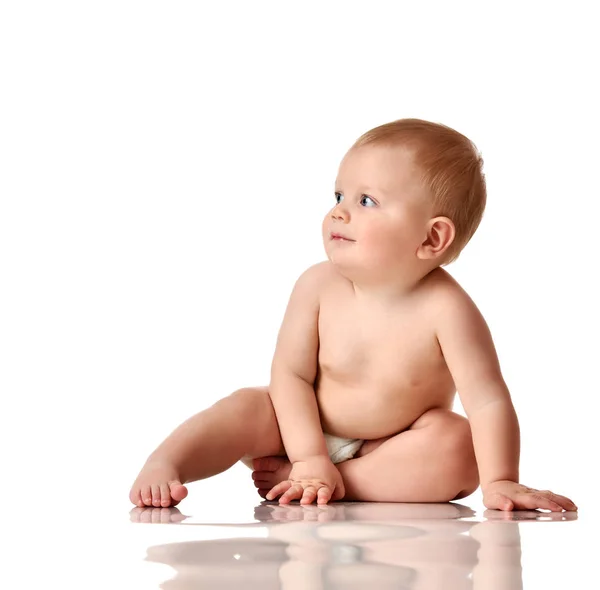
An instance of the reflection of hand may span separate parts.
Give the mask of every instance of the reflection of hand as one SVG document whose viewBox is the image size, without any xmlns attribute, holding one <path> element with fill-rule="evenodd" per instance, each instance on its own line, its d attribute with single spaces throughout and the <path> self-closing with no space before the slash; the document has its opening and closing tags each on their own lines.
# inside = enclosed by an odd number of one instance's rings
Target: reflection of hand
<svg viewBox="0 0 600 590">
<path fill-rule="evenodd" d="M 546 513 L 535 510 L 524 510 L 511 512 L 494 510 L 483 510 L 483 516 L 487 523 L 503 525 L 507 523 L 517 523 L 521 524 L 531 522 L 547 523 L 550 522 L 565 522 L 578 520 L 578 513 L 575 511 Z"/>
<path fill-rule="evenodd" d="M 486 508 L 508 511 L 517 510 L 532 510 L 540 508 L 547 509 L 554 512 L 562 512 L 563 509 L 569 511 L 576 511 L 577 507 L 569 498 L 555 494 L 548 490 L 541 490 L 533 489 L 509 480 L 501 480 L 490 483 L 483 488 L 483 502 Z"/>
<path fill-rule="evenodd" d="M 294 462 L 288 480 L 279 483 L 268 492 L 266 499 L 271 501 L 279 495 L 283 494 L 279 501 L 280 504 L 286 504 L 295 499 L 300 499 L 300 504 L 310 504 L 317 498 L 317 504 L 326 504 L 330 500 L 334 501 L 342 499 L 345 494 L 345 489 L 342 476 L 329 457 L 325 455 L 321 455 Z"/>
<path fill-rule="evenodd" d="M 338 504 L 304 504 L 300 506 L 296 504 L 266 504 L 264 507 L 269 509 L 268 518 L 269 521 L 280 522 L 296 522 L 323 523 L 342 520 L 346 520 L 345 511 L 346 508 L 342 502 Z"/>
</svg>

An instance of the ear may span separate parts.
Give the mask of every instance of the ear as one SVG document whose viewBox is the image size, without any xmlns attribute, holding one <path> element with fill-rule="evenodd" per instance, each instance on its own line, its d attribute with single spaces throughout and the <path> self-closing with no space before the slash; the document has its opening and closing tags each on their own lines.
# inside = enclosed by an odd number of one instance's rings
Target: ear
<svg viewBox="0 0 600 590">
<path fill-rule="evenodd" d="M 427 238 L 419 247 L 416 253 L 418 258 L 423 260 L 440 258 L 446 251 L 454 240 L 455 234 L 455 227 L 452 221 L 446 217 L 438 217 L 431 219 L 428 223 Z"/>
</svg>

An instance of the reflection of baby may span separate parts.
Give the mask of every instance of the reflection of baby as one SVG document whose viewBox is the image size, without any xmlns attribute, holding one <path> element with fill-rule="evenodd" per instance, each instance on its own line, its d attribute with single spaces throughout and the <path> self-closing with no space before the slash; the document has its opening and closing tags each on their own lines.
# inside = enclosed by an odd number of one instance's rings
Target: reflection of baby
<svg viewBox="0 0 600 590">
<path fill-rule="evenodd" d="M 356 504 L 336 503 L 326 507 L 265 505 L 256 516 L 267 526 L 268 538 L 244 538 L 240 524 L 231 531 L 233 538 L 162 545 L 148 548 L 147 560 L 166 564 L 176 569 L 176 577 L 160 586 L 166 590 L 193 588 L 209 581 L 220 588 L 244 586 L 292 590 L 296 588 L 338 588 L 360 587 L 430 589 L 443 587 L 449 590 L 478 589 L 493 590 L 522 588 L 521 548 L 519 526 L 515 521 L 497 521 L 471 522 L 459 519 L 473 515 L 467 507 L 456 504 Z M 539 513 L 519 513 L 520 519 L 535 518 Z M 317 523 L 311 518 L 317 513 L 328 518 Z"/>
<path fill-rule="evenodd" d="M 327 260 L 309 267 L 295 283 L 279 333 L 268 386 L 242 388 L 184 422 L 151 455 L 131 488 L 130 501 L 139 506 L 166 506 L 178 504 L 188 493 L 183 484 L 218 474 L 241 460 L 254 468 L 253 478 L 261 496 L 286 503 L 298 498 L 303 504 L 341 499 L 388 502 L 445 502 L 466 497 L 482 486 L 485 506 L 499 509 L 536 508 L 577 510 L 569 498 L 519 485 L 519 424 L 487 324 L 472 299 L 443 267 L 456 259 L 472 237 L 481 220 L 486 202 L 486 186 L 480 153 L 468 138 L 447 126 L 416 119 L 401 119 L 372 129 L 359 138 L 342 159 L 335 184 L 334 206 L 323 219 L 322 230 Z M 451 411 L 457 389 L 468 419 Z"/>
</svg>

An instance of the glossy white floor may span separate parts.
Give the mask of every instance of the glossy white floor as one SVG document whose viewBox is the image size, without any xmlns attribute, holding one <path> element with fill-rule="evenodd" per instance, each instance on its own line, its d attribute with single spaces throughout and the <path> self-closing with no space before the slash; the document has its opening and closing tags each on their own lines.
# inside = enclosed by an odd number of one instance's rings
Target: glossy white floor
<svg viewBox="0 0 600 590">
<path fill-rule="evenodd" d="M 325 507 L 282 506 L 262 501 L 252 487 L 249 470 L 238 464 L 222 475 L 189 485 L 190 494 L 176 509 L 132 508 L 124 495 L 113 495 L 115 488 L 103 488 L 102 480 L 94 487 L 90 481 L 68 488 L 62 502 L 28 503 L 29 509 L 6 512 L 18 517 L 9 536 L 8 555 L 1 571 L 7 588 L 108 588 L 186 590 L 201 588 L 322 589 L 355 588 L 512 590 L 563 587 L 583 582 L 591 589 L 595 576 L 594 542 L 600 523 L 584 509 L 578 513 L 531 511 L 504 513 L 484 509 L 479 491 L 461 502 L 442 504 L 333 503 Z M 248 476 L 248 487 L 239 485 Z"/>
<path fill-rule="evenodd" d="M 547 587 L 573 582 L 574 570 L 580 575 L 586 566 L 577 548 L 582 527 L 574 513 L 546 515 L 534 512 L 518 512 L 503 516 L 495 511 L 478 512 L 467 504 L 382 504 L 341 502 L 324 508 L 266 503 L 249 507 L 235 519 L 227 509 L 216 510 L 211 505 L 189 517 L 175 509 L 134 509 L 130 519 L 138 524 L 127 534 L 135 544 L 147 545 L 144 566 L 134 568 L 145 581 L 161 580 L 159 588 L 189 590 L 202 587 L 297 589 L 346 588 L 483 589 L 510 589 Z M 180 526 L 157 524 L 177 521 Z"/>
</svg>

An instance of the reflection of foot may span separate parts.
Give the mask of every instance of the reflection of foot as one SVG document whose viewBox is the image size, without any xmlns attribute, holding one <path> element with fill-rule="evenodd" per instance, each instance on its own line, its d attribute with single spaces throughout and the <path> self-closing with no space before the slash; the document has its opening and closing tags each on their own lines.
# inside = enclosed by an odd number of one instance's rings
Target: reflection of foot
<svg viewBox="0 0 600 590">
<path fill-rule="evenodd" d="M 173 466 L 167 463 L 157 462 L 148 462 L 143 468 L 132 487 L 129 496 L 131 502 L 139 507 L 150 506 L 161 507 L 175 506 L 188 495 L 188 491 L 181 483 L 179 475 L 175 470 Z"/>
<path fill-rule="evenodd" d="M 178 523 L 188 518 L 188 516 L 182 514 L 178 508 L 163 508 L 145 507 L 143 508 L 135 506 L 130 512 L 130 521 L 136 523 L 154 523 L 167 524 Z"/>
<path fill-rule="evenodd" d="M 285 457 L 270 456 L 253 459 L 253 464 L 254 470 L 252 474 L 254 485 L 258 488 L 258 492 L 261 497 L 266 498 L 267 493 L 277 484 L 288 479 L 292 468 L 290 461 Z"/>
</svg>

